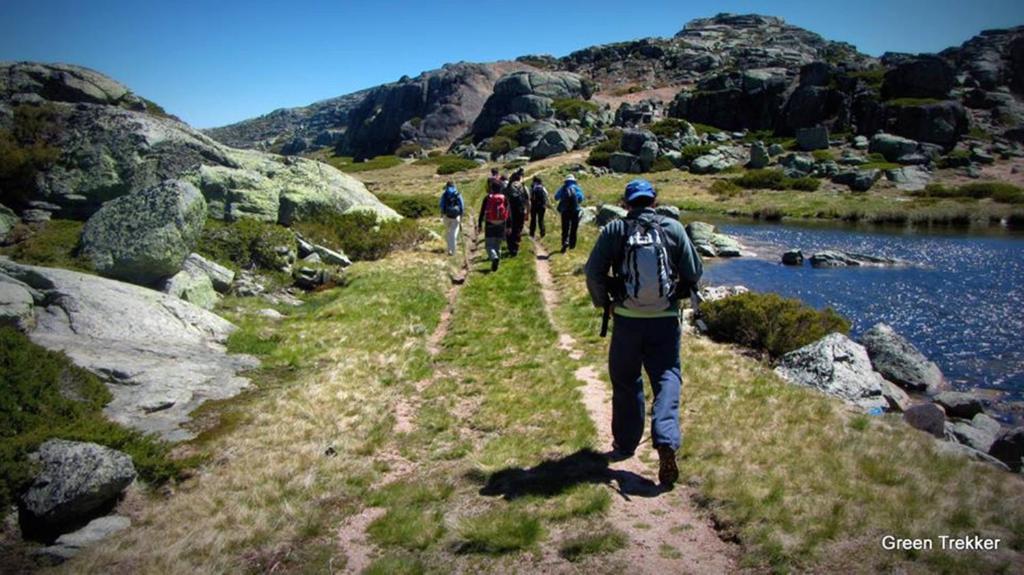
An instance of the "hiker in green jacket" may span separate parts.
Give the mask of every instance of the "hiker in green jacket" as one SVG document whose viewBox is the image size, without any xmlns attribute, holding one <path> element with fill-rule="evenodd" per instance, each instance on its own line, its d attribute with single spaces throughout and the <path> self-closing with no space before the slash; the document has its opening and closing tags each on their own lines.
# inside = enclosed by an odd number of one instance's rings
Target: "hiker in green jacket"
<svg viewBox="0 0 1024 575">
<path fill-rule="evenodd" d="M 679 299 L 688 296 L 702 275 L 702 262 L 681 224 L 674 219 L 657 215 L 654 210 L 656 194 L 654 187 L 647 180 L 633 180 L 626 186 L 623 199 L 629 211 L 625 219 L 614 221 L 605 226 L 593 248 L 585 268 L 588 290 L 594 305 L 600 308 L 612 307 L 614 323 L 609 352 L 609 371 L 613 386 L 612 431 L 614 442 L 609 459 L 619 460 L 631 457 L 640 443 L 644 429 L 645 401 L 641 368 L 648 373 L 653 392 L 652 439 L 659 456 L 659 481 L 668 487 L 678 479 L 676 454 L 681 442 L 678 411 L 681 384 Z"/>
</svg>

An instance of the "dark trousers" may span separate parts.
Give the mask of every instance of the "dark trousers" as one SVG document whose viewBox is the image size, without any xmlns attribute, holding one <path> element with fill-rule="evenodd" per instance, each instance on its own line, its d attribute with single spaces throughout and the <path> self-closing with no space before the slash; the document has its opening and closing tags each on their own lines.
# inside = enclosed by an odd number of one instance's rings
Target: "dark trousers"
<svg viewBox="0 0 1024 575">
<path fill-rule="evenodd" d="M 679 405 L 681 385 L 680 345 L 681 331 L 678 318 L 631 318 L 615 315 L 613 332 L 609 352 L 609 370 L 613 388 L 612 432 L 617 447 L 624 452 L 633 452 L 638 446 L 643 434 L 645 413 L 645 401 L 641 366 L 647 372 L 653 392 L 652 437 L 655 448 L 664 445 L 677 451 L 681 442 L 679 423 Z"/>
<path fill-rule="evenodd" d="M 545 216 L 546 208 L 542 207 L 537 208 L 532 208 L 530 216 L 530 236 L 534 237 L 537 229 L 539 226 L 540 236 L 542 239 L 546 234 L 545 221 Z"/>
<path fill-rule="evenodd" d="M 561 244 L 563 248 L 575 249 L 576 248 L 578 224 L 579 226 L 580 215 L 578 209 L 561 213 Z"/>
<path fill-rule="evenodd" d="M 506 237 L 507 247 L 510 255 L 514 256 L 518 254 L 522 234 L 525 224 L 525 213 L 518 213 L 513 211 L 510 216 L 509 220 L 509 224 Z"/>
</svg>

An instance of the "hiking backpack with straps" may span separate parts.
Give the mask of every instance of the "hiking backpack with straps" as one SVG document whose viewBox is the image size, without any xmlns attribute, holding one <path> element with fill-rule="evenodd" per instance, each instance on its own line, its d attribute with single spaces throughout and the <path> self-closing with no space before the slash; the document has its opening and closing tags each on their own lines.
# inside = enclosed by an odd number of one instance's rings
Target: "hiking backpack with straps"
<svg viewBox="0 0 1024 575">
<path fill-rule="evenodd" d="M 512 182 L 505 188 L 510 209 L 514 210 L 518 214 L 523 214 L 526 210 L 528 202 L 528 195 L 524 186 L 518 182 Z"/>
<path fill-rule="evenodd" d="M 531 207 L 534 209 L 542 208 L 546 207 L 548 198 L 547 191 L 542 184 L 534 184 L 531 188 Z"/>
<path fill-rule="evenodd" d="M 665 311 L 675 302 L 676 273 L 669 254 L 669 245 L 659 217 L 653 218 L 633 218 L 625 220 L 626 231 L 621 263 L 616 271 L 622 304 L 626 309 L 641 311 Z"/>
<path fill-rule="evenodd" d="M 577 195 L 576 187 L 573 185 L 564 185 L 562 191 L 563 191 L 562 200 L 562 205 L 565 209 L 565 211 L 576 211 L 579 207 L 579 199 Z"/>
<path fill-rule="evenodd" d="M 485 219 L 489 222 L 503 222 L 507 220 L 509 213 L 506 198 L 504 194 L 489 194 L 486 199 L 485 212 Z"/>
<path fill-rule="evenodd" d="M 456 218 L 462 215 L 462 211 L 460 207 L 458 191 L 453 190 L 445 190 L 444 213 L 447 218 Z"/>
</svg>

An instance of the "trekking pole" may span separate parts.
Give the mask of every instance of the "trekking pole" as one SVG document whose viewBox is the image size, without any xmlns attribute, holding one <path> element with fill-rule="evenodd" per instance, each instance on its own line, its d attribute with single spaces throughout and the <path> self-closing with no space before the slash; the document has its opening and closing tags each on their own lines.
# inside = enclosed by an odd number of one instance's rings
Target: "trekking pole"
<svg viewBox="0 0 1024 575">
<path fill-rule="evenodd" d="M 611 304 L 609 303 L 604 304 L 602 320 L 600 335 L 602 338 L 607 336 L 608 329 L 611 312 Z"/>
<path fill-rule="evenodd" d="M 702 318 L 702 314 L 700 307 L 704 300 L 695 285 L 690 289 L 690 299 L 694 314 L 693 315 L 693 322 L 699 333 L 707 333 L 707 326 Z"/>
</svg>

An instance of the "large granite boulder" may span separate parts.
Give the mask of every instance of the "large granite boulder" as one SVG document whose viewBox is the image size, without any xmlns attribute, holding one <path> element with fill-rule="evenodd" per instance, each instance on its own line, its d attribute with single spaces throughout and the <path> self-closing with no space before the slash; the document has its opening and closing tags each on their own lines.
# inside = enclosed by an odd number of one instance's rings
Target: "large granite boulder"
<svg viewBox="0 0 1024 575">
<path fill-rule="evenodd" d="M 127 88 L 91 70 L 74 66 L 25 63 L 0 63 L 0 128 L 9 128 L 11 109 L 17 105 L 44 105 L 52 145 L 61 151 L 54 165 L 37 176 L 30 199 L 54 204 L 58 216 L 85 220 L 109 200 L 154 187 L 167 179 L 188 179 L 208 197 L 213 217 L 250 217 L 246 206 L 256 204 L 255 217 L 288 224 L 292 213 L 308 214 L 318 210 L 344 211 L 356 205 L 367 205 L 397 218 L 394 212 L 379 202 L 361 183 L 330 166 L 315 161 L 233 149 L 215 141 L 132 94 Z M 34 99 L 37 104 L 16 104 Z M 202 174 L 204 168 L 217 168 Z"/>
<path fill-rule="evenodd" d="M 888 404 L 883 395 L 883 379 L 872 367 L 866 351 L 860 345 L 840 333 L 833 333 L 813 343 L 784 355 L 775 371 L 782 378 L 792 383 L 813 388 L 856 405 L 865 410 L 887 410 Z"/>
<path fill-rule="evenodd" d="M 555 100 L 572 99 L 588 99 L 592 95 L 590 86 L 578 75 L 568 72 L 530 70 L 528 71 L 516 71 L 501 77 L 494 85 L 493 92 L 484 104 L 474 123 L 471 131 L 476 141 L 492 136 L 503 123 L 519 123 L 524 121 L 543 119 L 553 114 L 552 105 Z"/>
<path fill-rule="evenodd" d="M 66 270 L 20 265 L 0 258 L 0 282 L 16 281 L 25 284 L 38 294 L 34 311 L 36 326 L 27 333 L 33 342 L 48 349 L 65 352 L 72 361 L 98 375 L 108 383 L 113 399 L 103 410 L 109 418 L 126 426 L 173 441 L 192 438 L 195 433 L 182 427 L 192 411 L 207 401 L 232 397 L 250 385 L 238 372 L 258 366 L 258 361 L 249 356 L 225 354 L 224 344 L 235 326 L 223 319 L 178 298 L 149 289 L 96 276 Z"/>
<path fill-rule="evenodd" d="M 887 161 L 894 162 L 903 156 L 915 153 L 919 148 L 918 142 L 910 139 L 890 134 L 880 132 L 872 137 L 869 143 L 869 152 L 882 154 Z"/>
<path fill-rule="evenodd" d="M 751 169 L 761 169 L 766 167 L 770 162 L 770 157 L 766 148 L 763 142 L 758 141 L 751 145 L 749 161 L 748 160 L 747 167 Z"/>
<path fill-rule="evenodd" d="M 218 295 L 209 276 L 194 269 L 184 269 L 173 276 L 165 280 L 160 287 L 160 291 L 179 298 L 205 310 L 212 310 L 218 301 Z"/>
<path fill-rule="evenodd" d="M 207 276 L 210 280 L 212 286 L 218 293 L 228 293 L 234 280 L 235 272 L 215 262 L 209 260 L 198 254 L 192 253 L 185 259 L 182 269 L 197 275 L 201 274 Z"/>
<path fill-rule="evenodd" d="M 657 143 L 657 138 L 650 130 L 633 129 L 623 131 L 620 147 L 622 151 L 636 155 L 639 155 L 645 146 L 650 142 Z"/>
<path fill-rule="evenodd" d="M 1022 458 L 1024 458 L 1024 427 L 1018 427 L 1004 431 L 999 435 L 990 447 L 989 454 L 1003 462 L 1012 470 L 1016 472 L 1020 472 L 1022 468 Z"/>
<path fill-rule="evenodd" d="M 969 393 L 952 391 L 944 391 L 935 396 L 934 401 L 943 408 L 949 416 L 970 420 L 979 414 L 984 412 L 984 405 L 979 397 Z"/>
<path fill-rule="evenodd" d="M 16 214 L 4 205 L 0 204 L 0 246 L 6 241 L 8 235 L 15 225 L 18 223 L 19 219 Z"/>
<path fill-rule="evenodd" d="M 41 299 L 41 294 L 26 284 L 4 275 L 0 274 L 0 326 L 7 325 L 12 326 L 21 331 L 27 331 L 35 326 L 34 304 L 36 299 Z"/>
<path fill-rule="evenodd" d="M 555 155 L 565 153 L 573 149 L 580 135 L 575 130 L 560 128 L 556 128 L 549 131 L 542 136 L 531 149 L 530 154 L 531 160 L 536 160 L 546 158 Z"/>
<path fill-rule="evenodd" d="M 882 88 L 882 95 L 883 99 L 908 98 L 945 98 L 953 88 L 956 80 L 954 68 L 947 62 L 938 56 L 924 55 L 903 62 L 886 72 Z"/>
<path fill-rule="evenodd" d="M 941 102 L 887 107 L 893 132 L 900 136 L 922 142 L 936 144 L 948 149 L 953 147 L 969 129 L 967 112 L 957 100 L 947 100 Z"/>
<path fill-rule="evenodd" d="M 860 339 L 868 354 L 874 367 L 882 376 L 907 390 L 932 394 L 938 393 L 944 385 L 944 378 L 942 372 L 935 363 L 930 361 L 912 344 L 894 331 L 891 327 L 883 323 L 878 323 L 862 335 Z"/>
<path fill-rule="evenodd" d="M 761 68 L 724 73 L 701 81 L 694 91 L 682 91 L 675 98 L 670 108 L 670 115 L 693 122 L 715 126 L 729 131 L 773 129 L 778 111 L 783 104 L 788 83 L 785 70 L 777 68 Z"/>
<path fill-rule="evenodd" d="M 191 184 L 178 180 L 169 180 L 159 185 L 112 200 L 106 204 L 88 220 L 82 234 L 82 253 L 91 260 L 96 270 L 102 275 L 146 286 L 177 273 L 188 254 L 192 251 L 199 239 L 206 221 L 207 207 L 202 194 Z"/>
<path fill-rule="evenodd" d="M 825 149 L 829 148 L 829 130 L 824 126 L 815 126 L 813 127 L 801 128 L 796 130 L 796 141 L 799 148 L 804 151 L 809 151 Z"/>
<path fill-rule="evenodd" d="M 31 538 L 47 539 L 61 533 L 72 531 L 110 509 L 121 493 L 137 476 L 131 459 L 127 454 L 95 444 L 52 439 L 43 443 L 32 456 L 39 469 L 26 492 L 19 498 L 19 517 L 23 532 Z"/>
<path fill-rule="evenodd" d="M 944 409 L 932 403 L 923 403 L 908 408 L 904 410 L 903 417 L 904 421 L 914 428 L 927 432 L 937 438 L 942 438 L 944 434 L 946 418 Z"/>
<path fill-rule="evenodd" d="M 845 185 L 849 187 L 851 191 L 860 192 L 864 192 L 869 190 L 880 179 L 882 172 L 876 169 L 858 169 L 856 170 L 848 170 L 837 173 L 832 178 L 833 182 L 841 185 Z"/>
</svg>

